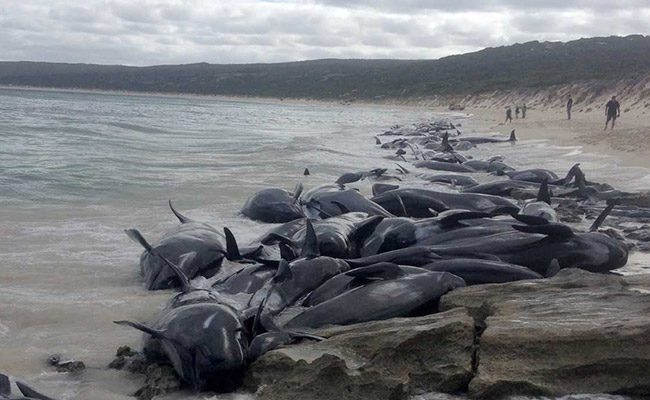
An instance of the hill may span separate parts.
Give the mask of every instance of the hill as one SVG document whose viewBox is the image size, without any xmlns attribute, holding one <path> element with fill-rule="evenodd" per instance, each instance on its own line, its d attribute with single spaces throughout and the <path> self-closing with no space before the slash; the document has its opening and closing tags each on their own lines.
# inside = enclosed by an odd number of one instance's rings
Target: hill
<svg viewBox="0 0 650 400">
<path fill-rule="evenodd" d="M 481 50 L 477 52 L 446 57 L 436 60 L 342 60 L 334 59 L 268 64 L 199 64 L 140 67 L 29 62 L 0 62 L 0 85 L 128 91 L 289 98 L 306 98 L 327 100 L 354 99 L 366 100 L 415 98 L 420 97 L 473 94 L 518 89 L 535 89 L 581 81 L 602 80 L 638 79 L 650 73 L 650 36 L 633 35 L 625 37 L 590 38 L 567 42 L 531 42 Z"/>
</svg>

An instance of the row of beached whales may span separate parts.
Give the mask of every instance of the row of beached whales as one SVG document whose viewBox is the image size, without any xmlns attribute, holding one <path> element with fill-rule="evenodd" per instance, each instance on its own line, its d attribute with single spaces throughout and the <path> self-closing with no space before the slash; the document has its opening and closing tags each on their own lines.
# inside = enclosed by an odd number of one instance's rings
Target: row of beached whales
<svg viewBox="0 0 650 400">
<path fill-rule="evenodd" d="M 243 248 L 228 228 L 221 230 L 187 217 L 168 205 L 181 223 L 164 234 L 156 243 L 150 244 L 136 229 L 126 229 L 127 235 L 145 248 L 139 262 L 148 290 L 180 288 L 163 310 L 147 323 L 116 321 L 145 332 L 144 355 L 153 362 L 172 364 L 180 378 L 196 389 L 231 390 L 238 386 L 248 365 L 269 350 L 299 339 L 323 340 L 313 333 L 321 327 L 435 313 L 438 299 L 449 290 L 468 285 L 538 279 L 554 275 L 560 268 L 578 268 L 604 273 L 624 266 L 628 258 L 626 245 L 596 230 L 615 205 L 616 192 L 588 182 L 577 164 L 562 179 L 547 169 L 516 171 L 497 157 L 484 161 L 469 159 L 458 153 L 479 144 L 517 140 L 513 132 L 509 140 L 479 137 L 459 139 L 460 133 L 451 123 L 442 121 L 406 128 L 395 127 L 384 135 L 401 136 L 385 144 L 376 136 L 377 145 L 384 149 L 397 149 L 393 158 L 406 161 L 405 154 L 415 158 L 415 168 L 456 173 L 419 176 L 426 181 L 451 184 L 458 192 L 401 187 L 384 181 L 401 182 L 411 171 L 398 164 L 397 175 L 389 175 L 387 169 L 345 173 L 333 184 L 314 187 L 305 191 L 299 183 L 292 192 L 277 188 L 264 189 L 247 200 L 241 214 L 260 222 L 281 223 Z M 589 232 L 577 232 L 559 221 L 551 203 L 551 193 L 588 202 L 608 201 L 600 216 L 595 220 Z M 371 199 L 346 185 L 365 179 L 376 181 Z M 505 177 L 501 180 L 481 185 L 464 173 L 482 171 Z M 506 197 L 515 189 L 532 198 L 519 205 Z M 448 132 L 457 131 L 453 139 Z"/>
<path fill-rule="evenodd" d="M 183 380 L 197 389 L 229 390 L 236 387 L 248 365 L 269 350 L 301 338 L 320 340 L 314 330 L 331 325 L 343 325 L 436 312 L 437 299 L 449 290 L 468 285 L 543 278 L 554 274 L 561 268 L 579 268 L 602 273 L 624 266 L 629 252 L 624 244 L 596 230 L 615 203 L 610 201 L 589 232 L 578 232 L 559 222 L 550 202 L 551 192 L 596 201 L 608 198 L 599 186 L 587 182 L 578 165 L 571 168 L 563 179 L 545 169 L 517 171 L 496 158 L 487 161 L 467 160 L 458 150 L 502 139 L 487 138 L 450 138 L 451 123 L 426 124 L 386 144 L 376 139 L 381 148 L 398 149 L 394 157 L 403 158 L 408 147 L 416 158 L 415 167 L 458 172 L 486 171 L 509 178 L 494 183 L 478 184 L 465 174 L 423 177 L 432 182 L 446 182 L 465 189 L 456 192 L 401 187 L 382 181 L 401 181 L 410 171 L 400 165 L 396 175 L 389 175 L 386 169 L 345 173 L 334 184 L 318 186 L 305 191 L 300 183 L 292 192 L 277 188 L 264 189 L 247 200 L 241 214 L 258 221 L 276 223 L 266 234 L 241 248 L 228 227 L 222 231 L 204 223 L 187 218 L 169 205 L 181 224 L 166 233 L 156 244 L 149 244 L 137 230 L 127 229 L 127 234 L 145 248 L 139 263 L 148 289 L 182 288 L 160 314 L 146 324 L 128 321 L 118 321 L 146 332 L 144 354 L 154 362 L 170 362 Z M 504 196 L 514 189 L 535 192 L 536 198 L 520 206 Z M 376 180 L 371 199 L 347 185 L 363 179 Z"/>
</svg>

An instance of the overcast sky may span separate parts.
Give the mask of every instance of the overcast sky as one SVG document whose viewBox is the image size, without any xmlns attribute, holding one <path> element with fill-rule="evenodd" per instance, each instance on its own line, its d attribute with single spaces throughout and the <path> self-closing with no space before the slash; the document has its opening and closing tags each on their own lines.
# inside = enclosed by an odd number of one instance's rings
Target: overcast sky
<svg viewBox="0 0 650 400">
<path fill-rule="evenodd" d="M 221 63 L 274 62 L 324 58 L 378 58 L 429 59 L 478 50 L 485 47 L 505 45 L 533 40 L 567 41 L 584 37 L 650 33 L 650 0 L 310 0 L 0 0 L 0 61 L 16 60 L 138 65 L 175 64 L 200 62 Z"/>
</svg>

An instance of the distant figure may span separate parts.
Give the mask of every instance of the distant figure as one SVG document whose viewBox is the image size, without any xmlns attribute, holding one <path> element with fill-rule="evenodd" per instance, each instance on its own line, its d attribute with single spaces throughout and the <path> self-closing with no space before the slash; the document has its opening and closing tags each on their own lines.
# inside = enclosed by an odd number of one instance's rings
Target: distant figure
<svg viewBox="0 0 650 400">
<path fill-rule="evenodd" d="M 504 123 L 508 122 L 512 122 L 512 111 L 510 107 L 507 107 L 506 112 L 506 118 L 504 122 Z"/>
<path fill-rule="evenodd" d="M 607 127 L 610 120 L 612 121 L 611 128 L 613 130 L 615 123 L 616 119 L 620 116 L 620 103 L 616 100 L 616 96 L 612 96 L 611 100 L 607 103 L 605 108 L 606 118 L 605 131 Z"/>
<path fill-rule="evenodd" d="M 519 106 L 516 106 L 515 113 L 515 118 L 517 119 L 519 118 L 520 108 Z"/>
<path fill-rule="evenodd" d="M 573 100 L 571 96 L 570 95 L 566 105 L 567 109 L 567 112 L 568 120 L 571 120 L 571 113 L 573 102 Z"/>
<path fill-rule="evenodd" d="M 527 107 L 524 102 L 522 109 L 521 108 L 522 114 L 522 119 L 525 119 L 526 117 Z"/>
</svg>

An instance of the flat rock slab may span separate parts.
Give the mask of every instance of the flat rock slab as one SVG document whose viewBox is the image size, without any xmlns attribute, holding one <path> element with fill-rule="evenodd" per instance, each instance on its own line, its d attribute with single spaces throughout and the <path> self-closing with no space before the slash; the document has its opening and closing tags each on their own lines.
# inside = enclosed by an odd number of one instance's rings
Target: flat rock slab
<svg viewBox="0 0 650 400">
<path fill-rule="evenodd" d="M 624 277 L 595 274 L 580 270 L 566 269 L 551 279 L 518 282 L 498 285 L 484 285 L 458 289 L 442 297 L 440 305 L 441 309 L 469 308 L 479 320 L 484 320 L 485 329 L 480 338 L 478 349 L 476 374 L 469 386 L 469 394 L 478 398 L 496 398 L 511 394 L 548 395 L 562 395 L 576 393 L 607 393 L 641 395 L 650 395 L 650 274 Z"/>
<path fill-rule="evenodd" d="M 252 390 L 262 399 L 301 400 L 406 399 L 410 394 L 435 391 L 450 392 L 464 391 L 472 377 L 472 361 L 474 337 L 474 322 L 465 309 L 457 309 L 424 317 L 371 322 L 344 327 L 336 327 L 317 333 L 329 339 L 321 342 L 288 346 L 267 353 L 249 367 L 244 385 L 247 389 Z"/>
</svg>

